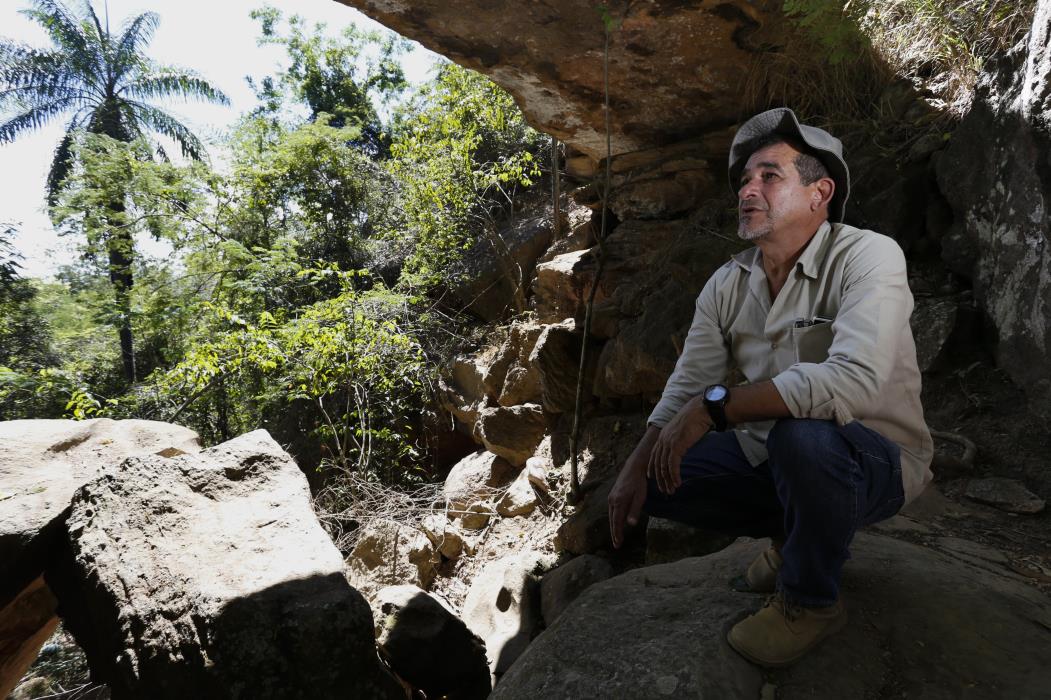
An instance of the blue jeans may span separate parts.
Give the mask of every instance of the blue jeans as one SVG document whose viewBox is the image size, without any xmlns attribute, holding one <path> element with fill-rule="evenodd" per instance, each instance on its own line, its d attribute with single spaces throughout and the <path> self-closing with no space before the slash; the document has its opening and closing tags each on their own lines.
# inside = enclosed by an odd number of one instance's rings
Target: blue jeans
<svg viewBox="0 0 1051 700">
<path fill-rule="evenodd" d="M 768 461 L 754 467 L 748 462 L 733 432 L 710 432 L 688 450 L 681 464 L 682 485 L 671 496 L 660 493 L 651 478 L 644 509 L 647 514 L 733 535 L 784 537 L 781 553 L 784 561 L 777 584 L 790 602 L 809 607 L 823 607 L 836 603 L 842 566 L 849 557 L 849 546 L 858 528 L 894 516 L 904 503 L 899 446 L 856 421 L 842 427 L 831 421 L 804 419 L 777 420 L 767 439 Z"/>
</svg>

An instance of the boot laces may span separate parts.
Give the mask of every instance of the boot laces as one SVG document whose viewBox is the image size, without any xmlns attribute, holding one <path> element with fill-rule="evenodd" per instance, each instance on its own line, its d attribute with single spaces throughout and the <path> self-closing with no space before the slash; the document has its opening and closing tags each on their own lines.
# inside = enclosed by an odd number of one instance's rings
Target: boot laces
<svg viewBox="0 0 1051 700">
<path fill-rule="evenodd" d="M 779 612 L 785 620 L 786 625 L 799 619 L 803 615 L 803 610 L 802 606 L 787 601 L 782 591 L 780 591 L 768 596 L 764 603 L 764 607 L 772 607 Z"/>
</svg>

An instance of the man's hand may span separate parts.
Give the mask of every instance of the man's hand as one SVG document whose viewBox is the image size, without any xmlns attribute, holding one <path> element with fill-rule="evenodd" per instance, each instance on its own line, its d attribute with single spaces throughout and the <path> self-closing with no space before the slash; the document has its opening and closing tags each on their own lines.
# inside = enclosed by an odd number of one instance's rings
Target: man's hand
<svg viewBox="0 0 1051 700">
<path fill-rule="evenodd" d="M 647 481 L 646 472 L 651 453 L 661 429 L 651 425 L 645 435 L 623 466 L 619 475 L 608 497 L 608 502 L 611 537 L 614 548 L 619 548 L 623 542 L 625 526 L 635 526 L 638 522 L 647 492 Z"/>
<path fill-rule="evenodd" d="M 712 421 L 701 396 L 697 396 L 687 402 L 660 432 L 659 436 L 650 455 L 646 476 L 654 477 L 661 492 L 670 495 L 681 485 L 681 461 L 687 450 L 712 428 Z"/>
</svg>

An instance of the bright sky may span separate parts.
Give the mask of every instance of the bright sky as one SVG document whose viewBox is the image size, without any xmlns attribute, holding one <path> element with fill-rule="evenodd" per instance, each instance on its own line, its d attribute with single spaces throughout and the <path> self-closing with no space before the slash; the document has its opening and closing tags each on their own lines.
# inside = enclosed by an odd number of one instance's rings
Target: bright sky
<svg viewBox="0 0 1051 700">
<path fill-rule="evenodd" d="M 259 77 L 271 73 L 284 57 L 281 47 L 257 47 L 258 24 L 249 17 L 250 10 L 269 4 L 281 9 L 285 15 L 298 14 L 310 21 L 326 23 L 333 33 L 352 23 L 369 30 L 382 27 L 358 11 L 330 0 L 137 0 L 107 0 L 111 26 L 115 32 L 126 17 L 145 11 L 156 11 L 161 17 L 160 26 L 146 53 L 160 63 L 173 64 L 199 72 L 231 98 L 231 108 L 187 102 L 173 102 L 161 104 L 206 141 L 215 138 L 241 114 L 255 105 L 254 97 L 244 78 L 249 75 Z M 73 259 L 73 242 L 56 236 L 44 211 L 45 176 L 54 150 L 60 140 L 65 122 L 60 120 L 11 144 L 0 145 L 0 223 L 20 223 L 21 235 L 13 243 L 24 256 L 23 275 L 45 277 Z M 42 48 L 50 45 L 44 31 L 17 12 L 27 4 L 22 0 L 0 0 L 0 37 L 22 41 Z M 402 59 L 408 80 L 415 83 L 425 80 L 437 56 L 414 43 L 413 51 Z M 105 0 L 93 0 L 98 15 L 103 16 Z M 81 0 L 65 0 L 70 6 Z"/>
</svg>

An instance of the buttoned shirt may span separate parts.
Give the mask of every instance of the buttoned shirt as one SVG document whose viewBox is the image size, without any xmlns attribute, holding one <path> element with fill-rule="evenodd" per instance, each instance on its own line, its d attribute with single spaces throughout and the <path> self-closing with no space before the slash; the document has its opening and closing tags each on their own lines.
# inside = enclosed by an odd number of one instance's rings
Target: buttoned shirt
<svg viewBox="0 0 1051 700">
<path fill-rule="evenodd" d="M 931 480 L 932 439 L 924 420 L 920 399 L 921 379 L 909 320 L 914 302 L 908 284 L 904 254 L 893 239 L 875 232 L 824 222 L 807 244 L 775 299 L 771 295 L 758 246 L 739 253 L 712 275 L 696 300 L 694 318 L 682 352 L 659 402 L 649 417 L 649 423 L 663 428 L 688 400 L 700 394 L 710 384 L 725 383 L 732 366 L 738 368 L 749 384 L 771 379 L 794 418 L 834 420 L 842 426 L 856 419 L 901 447 L 902 480 L 907 503 Z M 742 449 L 753 467 L 767 460 L 766 437 L 774 421 L 740 424 L 734 429 Z"/>
</svg>

